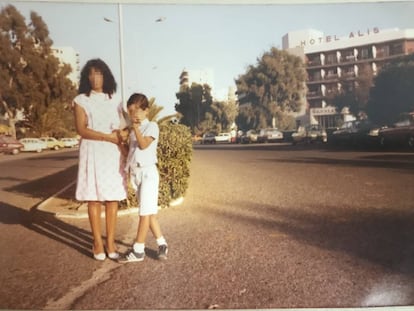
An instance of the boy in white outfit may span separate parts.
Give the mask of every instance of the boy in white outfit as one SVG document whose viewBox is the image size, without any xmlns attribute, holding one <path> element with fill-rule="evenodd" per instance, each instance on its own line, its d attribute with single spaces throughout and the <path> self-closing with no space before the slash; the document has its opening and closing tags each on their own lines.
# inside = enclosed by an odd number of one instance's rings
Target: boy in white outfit
<svg viewBox="0 0 414 311">
<path fill-rule="evenodd" d="M 156 215 L 158 211 L 158 199 L 159 177 L 157 166 L 157 146 L 159 134 L 159 129 L 157 123 L 148 120 L 149 103 L 147 98 L 144 94 L 135 93 L 128 98 L 127 105 L 128 113 L 132 122 L 131 132 L 129 138 L 129 150 L 126 165 L 126 170 L 130 175 L 132 185 L 135 190 L 140 203 L 139 212 L 139 221 L 136 238 L 132 248 L 118 261 L 123 262 L 135 262 L 144 260 L 145 254 L 145 242 L 147 234 L 150 228 L 156 240 L 158 247 L 158 259 L 167 259 L 168 247 L 165 239 L 162 234 Z"/>
</svg>

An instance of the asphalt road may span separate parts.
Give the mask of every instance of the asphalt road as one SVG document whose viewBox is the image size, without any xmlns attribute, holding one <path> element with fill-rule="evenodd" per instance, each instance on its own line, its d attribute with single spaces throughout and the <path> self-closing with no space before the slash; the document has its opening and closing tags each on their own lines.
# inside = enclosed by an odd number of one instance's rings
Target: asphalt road
<svg viewBox="0 0 414 311">
<path fill-rule="evenodd" d="M 2 212 L 0 216 L 1 253 L 0 258 L 0 309 L 200 309 L 213 308 L 226 309 L 350 307 L 414 305 L 414 157 L 414 152 L 398 151 L 354 151 L 326 149 L 318 146 L 292 146 L 269 144 L 265 145 L 220 145 L 195 147 L 191 170 L 190 187 L 181 205 L 163 210 L 159 213 L 159 220 L 170 247 L 169 260 L 161 262 L 155 259 L 156 243 L 149 234 L 145 262 L 120 265 L 108 260 L 102 263 L 92 260 L 90 254 L 91 241 L 87 219 L 59 219 L 37 210 L 35 206 L 76 176 L 76 150 L 4 160 L 0 157 L 0 203 Z M 118 222 L 117 239 L 120 249 L 125 250 L 133 240 L 136 231 L 137 215 L 121 216 Z"/>
</svg>

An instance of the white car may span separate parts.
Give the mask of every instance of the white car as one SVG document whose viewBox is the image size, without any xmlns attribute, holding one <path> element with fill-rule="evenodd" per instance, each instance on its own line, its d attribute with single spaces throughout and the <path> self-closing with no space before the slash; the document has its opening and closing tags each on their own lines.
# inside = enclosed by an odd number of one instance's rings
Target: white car
<svg viewBox="0 0 414 311">
<path fill-rule="evenodd" d="M 68 148 L 73 148 L 78 146 L 79 144 L 79 143 L 78 139 L 74 138 L 63 138 L 59 140 L 62 142 L 63 142 L 65 147 Z"/>
<path fill-rule="evenodd" d="M 60 141 L 53 137 L 40 137 L 40 140 L 46 143 L 47 148 L 53 150 L 59 150 L 60 148 L 64 148 L 64 143 Z"/>
<path fill-rule="evenodd" d="M 47 144 L 39 139 L 37 138 L 24 138 L 19 140 L 23 145 L 24 147 L 20 150 L 22 151 L 29 152 L 33 152 L 33 151 L 37 152 L 41 152 L 45 149 L 47 149 Z"/>
<path fill-rule="evenodd" d="M 219 133 L 215 138 L 216 143 L 224 142 L 229 143 L 231 143 L 231 133 Z"/>
<path fill-rule="evenodd" d="M 282 141 L 284 137 L 283 138 L 283 133 L 276 128 L 268 128 L 266 129 L 261 129 L 259 134 L 257 138 L 257 142 L 262 142 L 260 143 L 266 142 L 264 143 L 271 142 Z"/>
</svg>

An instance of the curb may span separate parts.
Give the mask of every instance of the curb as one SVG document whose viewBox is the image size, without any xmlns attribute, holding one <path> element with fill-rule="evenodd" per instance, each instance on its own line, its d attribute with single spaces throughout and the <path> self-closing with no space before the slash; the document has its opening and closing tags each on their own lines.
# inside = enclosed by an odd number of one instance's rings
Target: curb
<svg viewBox="0 0 414 311">
<path fill-rule="evenodd" d="M 48 198 L 43 201 L 38 205 L 34 208 L 37 210 L 52 214 L 56 217 L 61 218 L 83 219 L 88 218 L 87 203 L 82 203 L 76 210 L 63 212 L 57 211 L 51 211 L 49 208 L 51 204 L 56 198 L 58 196 L 76 183 L 76 181 L 73 181 L 63 188 Z M 118 217 L 128 215 L 134 214 L 138 214 L 140 208 L 136 207 L 132 207 L 130 208 L 118 210 Z M 169 207 L 177 206 L 183 203 L 184 199 L 185 198 L 181 197 L 169 203 Z M 105 217 L 105 211 L 102 210 L 101 217 Z M 161 210 L 161 207 L 158 207 L 158 210 Z"/>
<path fill-rule="evenodd" d="M 88 214 L 87 210 L 86 203 L 82 203 L 80 207 L 86 209 L 86 211 L 80 212 L 58 212 L 54 213 L 55 216 L 59 218 L 65 218 L 80 219 L 84 219 L 88 218 Z M 130 215 L 135 213 L 138 214 L 139 209 L 138 207 L 134 207 L 132 208 L 118 210 L 117 217 L 121 216 Z M 103 210 L 101 213 L 101 218 L 105 218 L 105 213 Z"/>
</svg>

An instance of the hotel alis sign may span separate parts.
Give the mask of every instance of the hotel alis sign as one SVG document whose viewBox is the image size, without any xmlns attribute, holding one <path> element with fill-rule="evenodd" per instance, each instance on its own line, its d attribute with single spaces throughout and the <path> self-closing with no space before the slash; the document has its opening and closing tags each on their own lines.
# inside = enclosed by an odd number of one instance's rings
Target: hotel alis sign
<svg viewBox="0 0 414 311">
<path fill-rule="evenodd" d="M 348 36 L 346 37 L 338 37 L 335 35 L 331 35 L 323 36 L 315 38 L 311 38 L 307 40 L 303 40 L 299 43 L 301 47 L 310 46 L 317 44 L 335 42 L 345 38 L 350 39 L 362 37 L 367 36 L 374 34 L 378 34 L 380 31 L 378 27 L 375 27 L 371 29 L 369 27 L 366 31 L 359 30 L 355 32 L 350 32 Z"/>
</svg>

